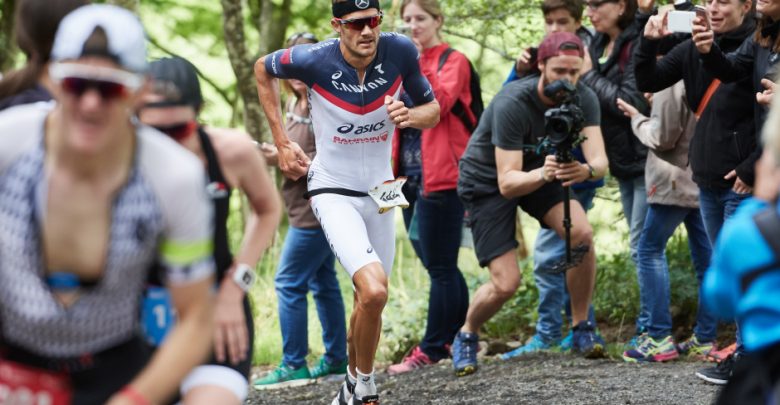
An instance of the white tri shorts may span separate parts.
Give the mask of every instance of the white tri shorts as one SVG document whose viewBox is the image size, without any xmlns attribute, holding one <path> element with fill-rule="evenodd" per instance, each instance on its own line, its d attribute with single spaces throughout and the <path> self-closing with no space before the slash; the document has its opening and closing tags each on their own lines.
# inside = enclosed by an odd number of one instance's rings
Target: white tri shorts
<svg viewBox="0 0 780 405">
<path fill-rule="evenodd" d="M 377 204 L 369 197 L 352 197 L 336 194 L 327 193 L 315 195 L 310 199 L 313 212 L 318 219 L 334 254 L 352 278 L 359 269 L 371 263 L 380 262 L 388 278 L 393 264 L 395 249 L 395 229 L 394 210 L 383 214 L 379 214 Z"/>
</svg>

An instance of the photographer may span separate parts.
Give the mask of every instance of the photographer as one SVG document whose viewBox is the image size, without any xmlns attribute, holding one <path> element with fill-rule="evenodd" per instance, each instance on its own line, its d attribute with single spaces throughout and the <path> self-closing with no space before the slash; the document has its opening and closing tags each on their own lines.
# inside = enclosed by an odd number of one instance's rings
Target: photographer
<svg viewBox="0 0 780 405">
<path fill-rule="evenodd" d="M 539 47 L 539 68 L 542 75 L 511 83 L 504 87 L 489 105 L 461 160 L 458 193 L 469 213 L 477 257 L 481 265 L 489 267 L 491 280 L 476 292 L 463 327 L 456 337 L 452 349 L 454 369 L 457 375 L 471 374 L 477 370 L 476 356 L 479 328 L 496 313 L 514 293 L 520 284 L 520 275 L 515 250 L 517 243 L 514 237 L 516 209 L 518 205 L 535 218 L 545 227 L 554 229 L 560 235 L 564 235 L 564 187 L 603 177 L 608 165 L 599 126 L 600 108 L 595 94 L 583 85 L 576 85 L 579 103 L 558 110 L 560 120 L 582 120 L 583 133 L 588 139 L 581 145 L 589 163 L 559 163 L 553 155 L 545 157 L 530 151 L 548 135 L 545 125 L 545 113 L 559 104 L 544 89 L 551 84 L 560 85 L 559 79 L 577 84 L 583 62 L 584 46 L 576 35 L 564 32 L 549 34 Z M 582 207 L 576 201 L 571 203 L 571 243 L 574 247 L 572 264 L 562 263 L 561 270 L 572 267 L 566 275 L 572 299 L 574 335 L 573 348 L 589 357 L 601 356 L 605 347 L 596 335 L 593 325 L 586 320 L 595 278 L 595 255 L 592 246 L 592 230 Z M 573 133 L 570 138 L 576 138 L 579 133 Z"/>
</svg>

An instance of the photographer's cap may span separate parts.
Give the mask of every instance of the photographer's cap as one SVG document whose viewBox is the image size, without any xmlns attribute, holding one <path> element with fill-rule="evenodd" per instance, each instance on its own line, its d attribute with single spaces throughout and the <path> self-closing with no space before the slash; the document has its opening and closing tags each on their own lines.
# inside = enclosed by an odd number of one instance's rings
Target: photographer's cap
<svg viewBox="0 0 780 405">
<path fill-rule="evenodd" d="M 566 55 L 584 57 L 584 45 L 581 39 L 575 34 L 567 32 L 556 32 L 547 35 L 540 44 L 538 50 L 538 61 L 545 61 L 552 57 Z"/>
<path fill-rule="evenodd" d="M 52 62 L 70 59 L 77 59 L 84 56 L 94 55 L 107 57 L 114 60 L 125 69 L 137 73 L 143 72 L 147 69 L 146 52 L 146 38 L 143 27 L 137 16 L 125 9 L 111 5 L 95 4 L 80 7 L 68 14 L 60 23 L 54 41 L 51 53 Z M 88 39 L 98 30 L 102 30 L 105 34 L 106 42 L 105 47 L 99 47 L 89 46 Z"/>
<path fill-rule="evenodd" d="M 147 104 L 147 107 L 186 106 L 192 106 L 197 112 L 201 108 L 203 101 L 197 70 L 189 61 L 180 57 L 166 57 L 152 62 L 149 66 L 148 74 L 153 80 L 152 92 L 156 95 L 160 96 L 161 100 L 153 103 Z"/>
</svg>

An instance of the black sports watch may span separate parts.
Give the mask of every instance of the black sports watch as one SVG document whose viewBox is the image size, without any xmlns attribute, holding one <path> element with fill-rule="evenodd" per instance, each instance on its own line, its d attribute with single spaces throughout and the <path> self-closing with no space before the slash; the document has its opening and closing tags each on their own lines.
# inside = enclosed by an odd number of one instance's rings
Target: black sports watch
<svg viewBox="0 0 780 405">
<path fill-rule="evenodd" d="M 585 163 L 589 171 L 589 175 L 588 179 L 590 180 L 595 178 L 596 172 L 595 174 L 595 170 L 589 163 Z"/>
</svg>

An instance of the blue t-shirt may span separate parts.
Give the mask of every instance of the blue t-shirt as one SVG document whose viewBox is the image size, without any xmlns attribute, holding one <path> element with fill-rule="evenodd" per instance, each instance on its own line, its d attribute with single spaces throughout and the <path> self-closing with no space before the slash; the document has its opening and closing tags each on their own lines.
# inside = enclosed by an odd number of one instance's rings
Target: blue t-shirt
<svg viewBox="0 0 780 405">
<path fill-rule="evenodd" d="M 725 223 L 717 240 L 710 266 L 705 275 L 703 287 L 704 303 L 719 317 L 726 320 L 737 319 L 745 348 L 749 351 L 760 350 L 780 341 L 780 270 L 761 275 L 742 293 L 742 277 L 754 270 L 769 265 L 778 260 L 756 225 L 753 216 L 770 206 L 765 202 L 751 197 L 743 202 L 732 217 Z"/>
</svg>

